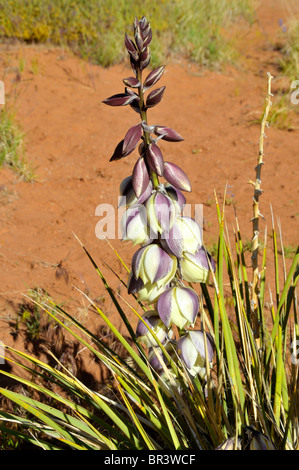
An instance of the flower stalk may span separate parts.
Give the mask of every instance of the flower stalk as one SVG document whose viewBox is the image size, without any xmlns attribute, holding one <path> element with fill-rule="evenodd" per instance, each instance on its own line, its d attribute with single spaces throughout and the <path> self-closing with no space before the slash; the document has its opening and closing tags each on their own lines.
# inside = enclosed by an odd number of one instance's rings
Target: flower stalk
<svg viewBox="0 0 299 470">
<path fill-rule="evenodd" d="M 189 283 L 208 283 L 210 270 L 215 271 L 215 263 L 203 247 L 201 228 L 196 221 L 182 214 L 186 199 L 183 193 L 191 191 L 191 183 L 184 170 L 174 163 L 164 161 L 163 153 L 159 145 L 160 139 L 169 142 L 180 142 L 184 139 L 179 133 L 169 127 L 159 124 L 149 125 L 147 111 L 160 103 L 164 95 L 166 87 L 153 88 L 162 77 L 165 67 L 161 66 L 154 69 L 143 79 L 143 73 L 150 63 L 150 46 L 152 35 L 150 24 L 145 17 L 134 20 L 134 41 L 125 34 L 125 44 L 135 76 L 123 79 L 126 90 L 103 101 L 110 106 L 129 106 L 139 114 L 140 122 L 128 130 L 123 140 L 119 142 L 110 160 L 115 161 L 129 157 L 138 146 L 139 156 L 133 167 L 132 175 L 124 179 L 120 186 L 120 193 L 125 199 L 126 211 L 122 221 L 123 239 L 140 246 L 133 256 L 128 281 L 128 292 L 135 295 L 139 301 L 148 305 L 144 317 L 147 323 L 139 322 L 137 326 L 136 337 L 148 350 L 149 363 L 158 370 L 166 350 L 173 353 L 177 359 L 181 356 L 182 369 L 189 371 L 191 377 L 196 376 L 206 381 L 206 365 L 211 363 L 215 348 L 211 339 L 206 358 L 203 332 L 195 330 L 193 335 L 190 328 L 195 328 L 200 308 L 199 296 Z M 152 329 L 157 338 L 161 339 L 164 349 L 158 357 L 152 351 L 156 346 L 148 329 Z M 180 337 L 176 339 L 173 333 L 173 326 Z M 165 371 L 169 364 L 166 360 Z"/>
<path fill-rule="evenodd" d="M 267 95 L 266 102 L 266 106 L 261 125 L 261 130 L 260 134 L 258 159 L 256 169 L 256 177 L 255 182 L 251 182 L 254 188 L 253 203 L 253 211 L 252 226 L 253 230 L 251 256 L 253 273 L 252 282 L 251 316 L 251 320 L 252 328 L 256 338 L 259 336 L 259 283 L 260 275 L 258 263 L 259 241 L 259 221 L 260 217 L 263 217 L 260 211 L 259 200 L 260 196 L 263 192 L 261 188 L 261 174 L 264 163 L 263 159 L 264 155 L 264 145 L 265 131 L 267 124 L 268 115 L 272 104 L 271 99 L 272 95 L 271 90 L 271 81 L 273 77 L 268 73 Z"/>
</svg>

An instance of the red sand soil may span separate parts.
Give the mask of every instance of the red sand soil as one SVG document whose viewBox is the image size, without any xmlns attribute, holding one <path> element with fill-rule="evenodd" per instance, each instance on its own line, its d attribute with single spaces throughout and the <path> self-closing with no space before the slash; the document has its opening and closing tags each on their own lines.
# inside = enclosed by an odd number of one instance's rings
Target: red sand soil
<svg viewBox="0 0 299 470">
<path fill-rule="evenodd" d="M 94 212 L 99 204 L 108 203 L 116 207 L 120 181 L 131 173 L 137 153 L 118 162 L 108 163 L 113 151 L 130 126 L 136 124 L 137 115 L 128 108 L 112 108 L 100 103 L 103 99 L 123 90 L 122 79 L 132 73 L 127 63 L 106 69 L 86 63 L 65 50 L 33 46 L 1 46 L 0 70 L 10 96 L 16 96 L 17 119 L 25 134 L 26 157 L 35 169 L 37 180 L 31 183 L 21 182 L 14 173 L 6 168 L 0 169 L 0 341 L 22 349 L 22 338 L 13 339 L 9 323 L 15 318 L 27 289 L 41 288 L 85 324 L 94 329 L 103 322 L 88 309 L 89 302 L 77 289 L 100 302 L 105 312 L 121 331 L 126 331 L 98 276 L 74 235 L 85 245 L 101 268 L 114 289 L 127 298 L 125 289 L 102 263 L 106 262 L 122 276 L 127 274 L 107 243 L 96 238 L 95 229 L 98 219 Z M 256 121 L 263 113 L 267 86 L 267 71 L 273 75 L 273 93 L 278 92 L 286 83 L 277 66 L 281 53 L 278 46 L 282 39 L 279 18 L 287 21 L 289 14 L 284 1 L 269 0 L 260 2 L 256 12 L 257 18 L 251 27 L 242 23 L 235 25 L 233 33 L 241 56 L 237 66 L 227 68 L 220 73 L 204 70 L 183 61 L 169 64 L 160 84 L 167 87 L 162 103 L 148 113 L 149 123 L 166 125 L 178 131 L 186 139 L 180 143 L 160 142 L 165 159 L 183 167 L 191 180 L 193 191 L 186 196 L 189 204 L 203 204 L 204 226 L 204 240 L 207 246 L 217 241 L 218 234 L 214 190 L 222 204 L 226 183 L 229 202 L 234 201 L 243 238 L 250 241 L 253 191 L 247 180 L 255 178 L 255 166 L 257 162 L 260 128 Z M 261 210 L 271 231 L 271 204 L 275 215 L 281 222 L 284 244 L 296 246 L 298 242 L 298 160 L 299 132 L 269 128 L 265 145 L 265 164 L 262 170 L 262 185 Z M 110 240 L 128 265 L 135 250 L 132 245 Z M 234 223 L 234 210 L 231 204 L 227 209 L 228 228 L 231 232 Z M 119 300 L 135 325 L 136 319 L 127 306 Z M 57 268 L 63 266 L 68 276 L 57 276 Z M 20 73 L 20 61 L 26 65 Z M 262 233 L 266 223 L 261 222 Z"/>
</svg>

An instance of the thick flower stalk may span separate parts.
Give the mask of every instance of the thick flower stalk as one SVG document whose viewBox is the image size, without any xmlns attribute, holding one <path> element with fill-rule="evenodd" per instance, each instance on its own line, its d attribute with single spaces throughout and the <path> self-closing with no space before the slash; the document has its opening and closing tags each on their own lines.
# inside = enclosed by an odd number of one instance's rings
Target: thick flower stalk
<svg viewBox="0 0 299 470">
<path fill-rule="evenodd" d="M 202 332 L 196 331 L 192 333 L 188 329 L 195 326 L 199 310 L 199 296 L 188 283 L 205 283 L 209 281 L 211 271 L 215 270 L 215 263 L 203 246 L 201 229 L 197 221 L 183 215 L 186 198 L 184 193 L 191 191 L 191 183 L 183 169 L 176 164 L 165 160 L 160 145 L 160 141 L 173 143 L 183 141 L 182 136 L 175 130 L 163 124 L 149 124 L 147 114 L 150 109 L 158 105 L 164 97 L 166 86 L 155 87 L 162 77 L 165 67 L 161 66 L 152 70 L 143 77 L 145 69 L 149 66 L 151 57 L 150 48 L 152 37 L 151 27 L 146 17 L 134 20 L 134 36 L 132 40 L 126 33 L 124 43 L 128 53 L 133 75 L 123 79 L 125 90 L 104 100 L 105 104 L 114 107 L 130 106 L 139 116 L 139 121 L 128 130 L 113 152 L 110 161 L 116 161 L 129 156 L 136 150 L 137 156 L 132 165 L 132 174 L 126 177 L 120 184 L 121 206 L 126 206 L 126 210 L 121 222 L 122 239 L 140 246 L 133 256 L 128 281 L 128 292 L 135 295 L 139 301 L 146 303 L 150 306 L 142 321 L 138 323 L 136 336 L 149 350 L 149 364 L 162 375 L 161 361 L 165 360 L 163 354 L 157 357 L 156 345 L 148 329 L 149 326 L 161 341 L 175 352 L 176 359 L 179 353 L 175 350 L 176 341 L 172 338 L 171 328 L 176 327 L 179 337 L 177 343 L 184 366 L 192 375 L 197 374 L 204 378 L 206 361 L 201 348 Z M 209 363 L 214 352 L 208 338 Z"/>
</svg>

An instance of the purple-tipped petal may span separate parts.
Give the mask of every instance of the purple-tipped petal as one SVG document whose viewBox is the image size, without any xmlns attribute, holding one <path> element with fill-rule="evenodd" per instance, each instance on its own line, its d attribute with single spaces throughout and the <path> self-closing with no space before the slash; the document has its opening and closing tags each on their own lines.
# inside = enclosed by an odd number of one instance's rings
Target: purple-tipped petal
<svg viewBox="0 0 299 470">
<path fill-rule="evenodd" d="M 171 142 L 175 142 L 182 141 L 184 140 L 180 134 L 179 134 L 174 130 L 170 128 L 163 126 L 155 126 L 154 129 L 154 133 L 159 136 L 163 135 L 162 139 Z"/>
<path fill-rule="evenodd" d="M 158 268 L 154 277 L 152 281 L 154 283 L 162 279 L 167 276 L 167 274 L 171 271 L 173 262 L 169 255 L 161 248 L 159 246 L 159 263 Z"/>
<path fill-rule="evenodd" d="M 164 159 L 161 151 L 157 144 L 153 142 L 147 148 L 146 155 L 146 159 L 149 166 L 158 176 L 163 176 L 164 164 Z"/>
<path fill-rule="evenodd" d="M 161 66 L 157 68 L 156 68 L 149 73 L 146 78 L 143 84 L 143 90 L 145 90 L 151 87 L 157 83 L 160 79 L 162 76 L 164 72 L 165 66 Z"/>
<path fill-rule="evenodd" d="M 147 168 L 143 157 L 140 157 L 137 161 L 133 169 L 132 178 L 132 182 L 133 188 L 138 199 L 147 188 L 150 181 L 150 180 Z"/>
<path fill-rule="evenodd" d="M 162 232 L 161 243 L 163 247 L 167 252 L 172 254 L 178 258 L 182 257 L 183 245 L 183 241 L 181 237 L 181 233 L 176 225 L 174 225 L 169 232 Z"/>
<path fill-rule="evenodd" d="M 195 259 L 199 265 L 200 264 L 204 269 L 210 270 L 210 265 L 213 271 L 214 273 L 216 269 L 215 260 L 211 257 L 210 253 L 207 252 L 204 247 L 201 247 L 195 254 Z"/>
<path fill-rule="evenodd" d="M 150 92 L 147 98 L 146 103 L 146 107 L 149 108 L 155 106 L 159 103 L 160 103 L 163 97 L 165 90 L 166 87 L 164 86 Z"/>
<path fill-rule="evenodd" d="M 136 294 L 144 287 L 144 283 L 143 282 L 140 278 L 136 279 L 133 273 L 133 271 L 131 271 L 129 275 L 128 280 L 127 288 L 128 294 Z"/>
<path fill-rule="evenodd" d="M 132 258 L 131 267 L 132 265 L 132 271 L 134 276 L 136 280 L 139 278 L 139 275 L 141 267 L 141 260 L 144 253 L 144 249 L 145 251 L 146 247 L 141 247 L 135 252 Z"/>
<path fill-rule="evenodd" d="M 192 369 L 195 363 L 198 354 L 190 339 L 188 335 L 188 334 L 180 338 L 177 344 L 177 350 L 180 357 L 181 357 L 188 369 Z"/>
<path fill-rule="evenodd" d="M 206 356 L 205 351 L 205 341 L 204 336 L 206 335 L 207 348 L 208 356 L 208 362 L 211 362 L 213 360 L 214 352 L 215 348 L 213 339 L 209 333 L 205 333 L 201 330 L 192 330 L 194 331 L 189 331 L 189 336 L 196 350 L 201 357 L 205 359 Z"/>
<path fill-rule="evenodd" d="M 123 143 L 123 153 L 127 154 L 133 152 L 133 151 L 136 147 L 141 137 L 142 133 L 142 128 L 141 124 L 137 124 L 129 129 L 125 136 Z"/>
<path fill-rule="evenodd" d="M 191 184 L 189 180 L 189 179 L 185 173 L 181 168 L 174 164 L 169 162 L 165 162 L 164 165 L 164 173 L 163 175 L 166 180 L 177 189 L 190 192 L 191 190 Z"/>
<path fill-rule="evenodd" d="M 165 185 L 165 189 L 169 197 L 177 203 L 181 210 L 182 211 L 186 203 L 186 198 L 182 192 L 168 183 Z"/>
<path fill-rule="evenodd" d="M 159 296 L 157 304 L 157 310 L 162 321 L 165 325 L 165 326 L 169 327 L 170 323 L 172 307 L 172 288 L 166 290 Z"/>
</svg>

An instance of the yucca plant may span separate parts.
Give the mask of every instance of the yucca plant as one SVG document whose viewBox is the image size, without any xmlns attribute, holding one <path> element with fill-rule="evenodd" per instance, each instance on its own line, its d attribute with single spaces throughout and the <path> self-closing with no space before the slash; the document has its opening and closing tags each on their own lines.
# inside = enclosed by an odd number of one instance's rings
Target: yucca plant
<svg viewBox="0 0 299 470">
<path fill-rule="evenodd" d="M 150 63 L 151 26 L 146 18 L 134 19 L 134 38 L 125 35 L 125 44 L 134 75 L 124 79 L 125 91 L 105 99 L 104 104 L 112 106 L 128 106 L 138 113 L 139 121 L 126 134 L 116 147 L 111 158 L 114 163 L 138 150 L 139 154 L 130 176 L 121 181 L 120 190 L 126 209 L 122 222 L 123 239 L 140 246 L 132 258 L 131 266 L 127 266 L 119 253 L 112 249 L 127 271 L 125 280 L 113 272 L 127 288 L 131 299 L 129 303 L 112 289 L 103 272 L 85 246 L 81 245 L 107 291 L 129 334 L 128 340 L 94 301 L 87 299 L 126 353 L 120 354 L 49 298 L 35 303 L 111 371 L 114 382 L 113 394 L 101 393 L 85 385 L 68 366 L 56 358 L 57 367 L 5 344 L 6 361 L 21 367 L 25 373 L 17 375 L 3 370 L 3 374 L 20 382 L 26 394 L 1 387 L 0 394 L 16 406 L 15 411 L 2 408 L 0 430 L 44 449 L 115 450 L 139 450 L 292 449 L 298 448 L 298 363 L 296 355 L 298 332 L 296 287 L 298 279 L 299 249 L 295 254 L 288 271 L 284 268 L 284 281 L 281 287 L 276 228 L 272 227 L 274 255 L 275 293 L 268 293 L 266 288 L 267 238 L 265 233 L 261 267 L 259 261 L 261 173 L 263 162 L 263 141 L 271 99 L 271 75 L 268 79 L 267 104 L 262 122 L 260 142 L 253 198 L 253 231 L 251 257 L 248 261 L 237 218 L 235 232 L 229 235 L 225 221 L 225 204 L 222 209 L 215 194 L 215 199 L 219 225 L 217 256 L 214 261 L 204 246 L 200 227 L 196 220 L 184 215 L 183 210 L 186 203 L 184 192 L 191 190 L 191 182 L 182 168 L 164 160 L 158 141 L 178 142 L 182 140 L 180 134 L 167 126 L 148 123 L 148 111 L 163 99 L 165 86 L 152 89 L 163 76 L 164 66 L 151 70 L 144 79 L 143 73 Z M 225 301 L 224 285 L 229 282 L 233 303 L 233 313 L 229 309 Z M 125 312 L 128 308 L 136 317 L 136 323 L 132 324 Z"/>
</svg>

